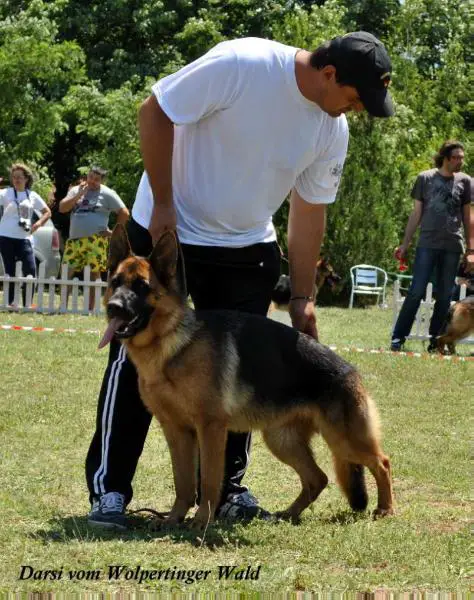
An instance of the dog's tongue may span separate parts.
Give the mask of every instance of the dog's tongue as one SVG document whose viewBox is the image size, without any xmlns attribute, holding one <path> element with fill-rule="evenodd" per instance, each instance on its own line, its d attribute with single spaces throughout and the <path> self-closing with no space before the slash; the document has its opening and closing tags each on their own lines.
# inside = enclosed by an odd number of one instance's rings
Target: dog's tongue
<svg viewBox="0 0 474 600">
<path fill-rule="evenodd" d="M 123 322 L 123 320 L 119 318 L 115 317 L 109 323 L 106 330 L 103 335 L 103 336 L 98 345 L 98 349 L 101 349 L 111 342 L 116 330 L 118 329 Z"/>
</svg>

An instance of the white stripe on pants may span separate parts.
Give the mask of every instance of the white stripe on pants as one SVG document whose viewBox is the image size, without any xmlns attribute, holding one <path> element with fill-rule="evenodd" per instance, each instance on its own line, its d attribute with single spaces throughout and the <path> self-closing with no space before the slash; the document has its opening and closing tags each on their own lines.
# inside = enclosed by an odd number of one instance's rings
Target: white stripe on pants
<svg viewBox="0 0 474 600">
<path fill-rule="evenodd" d="M 121 345 L 117 359 L 113 362 L 108 383 L 106 397 L 102 414 L 101 434 L 102 440 L 102 447 L 101 462 L 94 476 L 94 492 L 99 496 L 105 493 L 104 481 L 107 474 L 107 467 L 111 430 L 119 379 L 123 364 L 126 358 L 126 352 L 125 347 Z"/>
</svg>

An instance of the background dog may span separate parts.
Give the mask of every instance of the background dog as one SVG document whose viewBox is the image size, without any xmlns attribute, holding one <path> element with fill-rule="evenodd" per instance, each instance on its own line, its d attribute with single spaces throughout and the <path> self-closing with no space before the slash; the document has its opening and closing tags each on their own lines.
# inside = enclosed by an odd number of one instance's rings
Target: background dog
<svg viewBox="0 0 474 600">
<path fill-rule="evenodd" d="M 457 302 L 451 306 L 447 319 L 444 334 L 437 338 L 437 347 L 439 352 L 444 354 L 446 345 L 450 354 L 455 354 L 455 343 L 474 332 L 474 296 L 470 296 L 462 300 Z"/>
<path fill-rule="evenodd" d="M 317 261 L 315 276 L 315 284 L 313 294 L 315 302 L 319 292 L 324 284 L 329 285 L 330 289 L 334 292 L 337 286 L 341 281 L 341 277 L 335 272 L 328 260 L 322 258 Z M 272 302 L 270 310 L 276 309 L 283 310 L 288 310 L 288 305 L 290 301 L 291 294 L 290 277 L 287 275 L 281 275 L 272 293 L 271 298 Z"/>
<path fill-rule="evenodd" d="M 117 226 L 111 239 L 109 254 L 109 283 L 105 298 L 109 325 L 99 346 L 103 346 L 114 336 L 126 345 L 128 354 L 138 371 L 140 394 L 147 408 L 158 418 L 169 445 L 177 497 L 166 521 L 172 525 L 182 521 L 195 503 L 197 487 L 196 464 L 199 456 L 201 477 L 199 506 L 193 521 L 194 528 L 204 529 L 213 518 L 219 501 L 224 472 L 224 461 L 227 432 L 260 429 L 267 445 L 277 458 L 294 468 L 301 480 L 302 489 L 295 501 L 278 516 L 296 520 L 303 510 L 313 502 L 327 485 L 328 478 L 315 462 L 310 444 L 313 434 L 320 432 L 333 454 L 338 481 L 353 510 L 365 510 L 368 501 L 363 466 L 368 467 L 376 481 L 378 493 L 377 515 L 391 514 L 393 507 L 390 461 L 380 449 L 378 420 L 375 406 L 365 390 L 356 369 L 323 345 L 291 328 L 263 317 L 232 311 L 206 311 L 195 313 L 187 304 L 182 261 L 176 236 L 169 231 L 160 238 L 148 259 L 132 256 L 124 227 Z"/>
</svg>

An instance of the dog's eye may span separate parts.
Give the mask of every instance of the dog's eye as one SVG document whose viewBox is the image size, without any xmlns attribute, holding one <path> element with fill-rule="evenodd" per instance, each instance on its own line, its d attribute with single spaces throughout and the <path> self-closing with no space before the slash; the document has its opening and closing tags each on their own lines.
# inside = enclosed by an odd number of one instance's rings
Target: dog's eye
<svg viewBox="0 0 474 600">
<path fill-rule="evenodd" d="M 112 289 L 113 290 L 117 289 L 120 285 L 121 284 L 121 280 L 120 276 L 114 276 L 110 281 L 110 286 Z"/>
<path fill-rule="evenodd" d="M 147 282 L 141 279 L 137 279 L 133 282 L 132 286 L 132 290 L 137 294 L 142 294 L 147 293 L 150 289 L 150 288 Z"/>
</svg>

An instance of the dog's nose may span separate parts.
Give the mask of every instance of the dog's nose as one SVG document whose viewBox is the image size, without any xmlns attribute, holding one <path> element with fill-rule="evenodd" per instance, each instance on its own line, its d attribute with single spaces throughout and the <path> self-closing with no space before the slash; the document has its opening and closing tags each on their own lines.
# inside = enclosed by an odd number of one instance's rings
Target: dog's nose
<svg viewBox="0 0 474 600">
<path fill-rule="evenodd" d="M 120 300 L 112 298 L 107 304 L 107 316 L 111 319 L 116 317 L 124 319 L 128 317 L 128 312 L 120 301 Z"/>
</svg>

